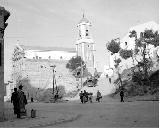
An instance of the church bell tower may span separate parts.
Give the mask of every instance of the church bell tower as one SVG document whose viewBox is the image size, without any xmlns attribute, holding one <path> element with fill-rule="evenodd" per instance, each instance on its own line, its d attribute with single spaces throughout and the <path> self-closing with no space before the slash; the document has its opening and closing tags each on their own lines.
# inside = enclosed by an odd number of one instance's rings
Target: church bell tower
<svg viewBox="0 0 160 128">
<path fill-rule="evenodd" d="M 80 21 L 77 26 L 78 28 L 78 38 L 76 42 L 76 47 L 77 55 L 81 57 L 86 64 L 87 67 L 89 72 L 92 74 L 93 74 L 95 67 L 96 69 L 95 64 L 95 53 L 94 44 L 95 44 L 91 36 L 90 30 L 91 24 L 87 18 L 86 18 L 84 14 L 83 15 L 83 16 L 81 20 Z"/>
</svg>

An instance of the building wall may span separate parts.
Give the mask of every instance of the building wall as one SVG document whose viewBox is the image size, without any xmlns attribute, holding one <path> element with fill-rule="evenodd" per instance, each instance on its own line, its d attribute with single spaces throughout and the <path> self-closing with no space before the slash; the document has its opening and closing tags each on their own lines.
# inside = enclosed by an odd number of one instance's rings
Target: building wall
<svg viewBox="0 0 160 128">
<path fill-rule="evenodd" d="M 0 73 L 0 121 L 3 117 L 3 113 L 4 109 L 3 111 L 4 107 L 4 42 L 2 38 L 0 38 L 0 42 L 1 56 L 0 54 L 1 58 Z"/>
<path fill-rule="evenodd" d="M 6 17 L 6 20 L 9 16 L 10 15 L 8 11 L 4 10 L 6 9 L 0 6 L 0 120 L 4 119 L 3 117 L 5 116 L 3 115 L 4 109 L 4 95 L 5 91 L 4 86 L 4 37 L 3 39 L 4 35 L 5 25 L 4 27 L 5 21 L 4 21 Z"/>
<path fill-rule="evenodd" d="M 20 72 L 16 71 L 14 75 L 14 76 L 18 75 L 22 75 L 22 79 L 25 80 L 29 80 L 29 83 L 32 87 L 44 89 L 51 88 L 53 87 L 53 71 L 51 67 L 50 66 L 56 65 L 55 71 L 56 81 L 56 85 L 58 86 L 62 85 L 63 87 L 64 85 L 67 92 L 71 91 L 76 90 L 76 80 L 72 75 L 70 71 L 66 68 L 66 65 L 68 61 L 62 60 L 43 60 L 25 59 L 24 62 L 24 68 Z M 23 80 L 22 83 L 23 85 Z M 16 76 L 15 78 L 17 78 Z"/>
<path fill-rule="evenodd" d="M 50 66 L 56 65 L 56 82 L 58 87 L 60 85 L 65 86 L 66 92 L 72 91 L 76 89 L 77 83 L 76 85 L 76 80 L 72 75 L 70 71 L 66 68 L 66 65 L 69 59 L 70 59 L 77 54 L 73 52 L 58 51 L 40 52 L 38 51 L 40 50 L 34 51 L 36 50 L 25 50 L 25 51 L 19 48 L 15 47 L 15 48 L 12 60 L 14 60 L 13 63 L 13 69 L 12 76 L 14 83 L 15 87 L 18 81 L 15 80 L 21 79 L 23 81 L 20 83 L 25 84 L 29 84 L 26 86 L 32 86 L 32 87 L 44 89 L 51 88 L 53 87 L 53 72 L 51 67 Z M 38 58 L 35 58 L 33 53 L 37 53 Z M 50 56 L 50 58 L 47 57 Z M 62 55 L 62 59 L 61 57 Z M 34 60 L 33 58 L 34 56 Z"/>
</svg>

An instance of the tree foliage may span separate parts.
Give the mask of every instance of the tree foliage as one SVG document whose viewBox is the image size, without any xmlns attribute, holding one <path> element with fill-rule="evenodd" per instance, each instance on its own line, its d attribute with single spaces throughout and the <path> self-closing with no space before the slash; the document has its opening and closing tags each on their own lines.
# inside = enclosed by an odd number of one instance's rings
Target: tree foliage
<svg viewBox="0 0 160 128">
<path fill-rule="evenodd" d="M 120 56 L 124 59 L 127 59 L 131 57 L 132 55 L 132 50 L 128 50 L 122 49 L 119 51 Z"/>
<path fill-rule="evenodd" d="M 110 40 L 112 41 L 107 44 L 107 48 L 110 52 L 114 54 L 119 52 L 120 48 L 120 46 L 119 42 L 114 41 L 116 40 Z"/>
<path fill-rule="evenodd" d="M 144 39 L 147 44 L 150 44 L 155 46 L 155 47 L 159 46 L 159 36 L 158 31 L 155 31 L 155 32 L 152 30 L 145 30 L 144 33 Z"/>
<path fill-rule="evenodd" d="M 131 32 L 130 33 L 130 38 L 135 37 L 135 49 L 133 51 L 136 56 L 137 54 L 139 58 L 142 58 L 137 61 L 138 63 L 137 66 L 139 68 L 139 72 L 142 78 L 147 80 L 149 83 L 149 72 L 151 71 L 151 67 L 153 67 L 153 62 L 150 56 L 150 50 L 148 46 L 151 45 L 153 45 L 155 47 L 159 46 L 159 36 L 158 31 L 156 31 L 145 29 L 147 30 L 143 30 L 145 31 L 140 33 L 140 38 L 137 38 L 137 34 L 134 30 Z M 136 57 L 135 55 L 135 59 L 137 60 Z M 133 78 L 135 77 L 133 74 Z M 135 80 L 138 78 L 133 79 Z"/>
<path fill-rule="evenodd" d="M 133 31 L 130 31 L 130 33 L 129 37 L 132 38 L 134 37 L 137 38 L 137 32 L 135 30 L 131 30 Z"/>
<path fill-rule="evenodd" d="M 84 65 L 84 62 L 80 56 L 76 56 L 78 57 L 72 57 L 68 62 L 66 65 L 66 68 L 70 69 L 72 71 L 78 68 L 79 67 L 81 67 L 81 62 L 82 64 L 82 65 Z M 84 67 L 85 70 L 86 66 L 85 66 L 82 67 Z"/>
<path fill-rule="evenodd" d="M 140 38 L 137 38 L 137 32 L 134 30 L 131 31 L 129 37 L 131 38 L 135 37 L 136 38 L 135 41 L 137 47 L 143 47 L 143 42 L 147 43 L 145 44 L 150 44 L 155 46 L 155 47 L 159 46 L 159 35 L 158 31 L 154 31 L 150 29 L 146 29 L 146 30 L 143 31 L 145 32 L 141 32 L 140 36 L 141 34 Z"/>
<path fill-rule="evenodd" d="M 72 57 L 68 62 L 66 65 L 66 68 L 70 69 L 72 73 L 73 76 L 77 78 L 80 78 L 81 76 L 84 77 L 88 76 L 89 73 L 84 62 L 81 58 L 82 57 L 78 56 L 76 57 Z"/>
</svg>

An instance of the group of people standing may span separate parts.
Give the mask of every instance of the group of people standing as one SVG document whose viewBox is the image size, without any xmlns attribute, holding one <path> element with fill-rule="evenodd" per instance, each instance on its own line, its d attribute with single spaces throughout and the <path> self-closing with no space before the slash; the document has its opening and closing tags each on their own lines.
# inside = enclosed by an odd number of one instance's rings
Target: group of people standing
<svg viewBox="0 0 160 128">
<path fill-rule="evenodd" d="M 22 113 L 23 114 L 26 114 L 25 104 L 26 106 L 27 102 L 26 96 L 22 90 L 23 86 L 21 85 L 20 84 L 18 91 L 17 88 L 14 88 L 14 92 L 12 94 L 11 99 L 11 103 L 13 103 L 14 114 L 17 115 L 17 118 L 21 118 Z"/>
<path fill-rule="evenodd" d="M 93 101 L 93 93 L 88 93 L 85 89 L 83 93 L 82 90 L 79 94 L 80 98 L 82 104 L 88 102 L 89 100 L 91 104 Z M 96 101 L 100 102 L 100 101 L 102 98 L 102 96 L 99 90 L 98 89 L 96 97 Z M 119 94 L 120 94 L 120 102 L 124 102 L 124 91 L 122 88 Z"/>
<path fill-rule="evenodd" d="M 80 100 L 82 104 L 88 102 L 92 103 L 93 101 L 93 93 L 88 93 L 85 89 L 84 92 L 82 90 L 79 94 L 80 98 Z M 98 89 L 97 94 L 96 101 L 100 102 L 100 100 L 102 97 L 100 92 L 99 91 Z"/>
<path fill-rule="evenodd" d="M 92 95 L 94 94 L 90 93 L 88 93 L 85 89 L 83 93 L 82 90 L 79 94 L 80 98 L 82 104 L 88 102 L 89 100 L 92 104 L 92 100 L 93 96 Z"/>
</svg>

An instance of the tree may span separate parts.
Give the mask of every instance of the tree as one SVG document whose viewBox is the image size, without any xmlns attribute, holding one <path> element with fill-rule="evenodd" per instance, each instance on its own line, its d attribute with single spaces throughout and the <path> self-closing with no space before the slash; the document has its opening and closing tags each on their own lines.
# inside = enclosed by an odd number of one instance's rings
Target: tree
<svg viewBox="0 0 160 128">
<path fill-rule="evenodd" d="M 138 67 L 140 72 L 143 77 L 143 79 L 145 79 L 149 81 L 148 76 L 149 78 L 149 71 L 152 69 L 150 69 L 152 66 L 153 65 L 152 60 L 150 56 L 150 51 L 149 46 L 151 45 L 155 47 L 159 46 L 159 36 L 158 31 L 149 30 L 145 30 L 145 31 L 140 33 L 140 38 L 137 38 L 137 33 L 134 29 L 132 32 L 131 30 L 129 37 L 132 38 L 134 37 L 135 39 L 135 49 L 133 50 L 133 54 L 135 55 L 134 59 L 136 60 L 138 64 L 137 67 Z M 140 59 L 138 61 L 137 57 L 137 55 Z M 140 70 L 143 69 L 142 71 Z"/>
<path fill-rule="evenodd" d="M 80 56 L 75 56 L 77 57 L 72 57 L 68 62 L 66 65 L 66 69 L 67 68 L 71 70 L 72 73 L 73 71 L 73 75 L 76 77 L 80 77 L 81 76 L 81 72 L 83 77 L 86 76 L 87 72 L 88 73 L 86 66 L 84 62 Z"/>
<path fill-rule="evenodd" d="M 132 50 L 121 49 L 119 53 L 122 58 L 126 60 L 127 59 L 131 57 L 132 55 Z"/>
<path fill-rule="evenodd" d="M 68 62 L 66 65 L 66 68 L 70 69 L 72 71 L 78 68 L 79 67 L 81 67 L 81 62 L 83 66 L 84 64 L 84 62 L 80 56 L 75 56 L 77 57 L 72 57 Z"/>
<path fill-rule="evenodd" d="M 106 45 L 108 50 L 113 54 L 118 53 L 120 49 L 120 44 L 115 41 L 117 40 L 113 39 L 112 39 L 110 43 L 109 41 L 107 45 Z"/>
<path fill-rule="evenodd" d="M 117 43 L 117 39 L 113 39 L 109 42 L 107 43 L 109 44 L 106 44 L 107 49 L 111 52 L 112 55 L 118 53 L 119 53 L 120 49 L 121 49 L 120 46 L 120 42 L 118 41 Z M 115 61 L 114 59 L 115 64 L 115 68 L 117 69 L 118 78 L 122 86 L 121 74 L 120 76 L 119 69 L 120 71 L 119 65 L 121 61 L 121 59 L 120 58 L 116 58 L 116 54 L 115 57 Z"/>
</svg>

